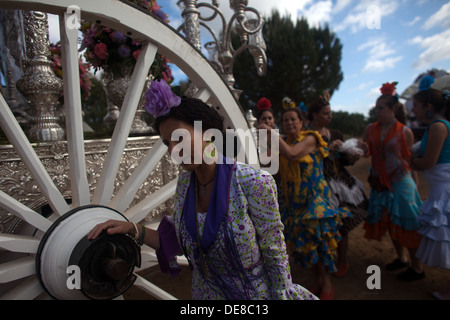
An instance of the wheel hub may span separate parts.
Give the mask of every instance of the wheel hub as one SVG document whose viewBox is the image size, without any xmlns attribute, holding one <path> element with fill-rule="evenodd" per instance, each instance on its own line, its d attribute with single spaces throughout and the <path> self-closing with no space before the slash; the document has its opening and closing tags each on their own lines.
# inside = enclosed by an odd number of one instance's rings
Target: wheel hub
<svg viewBox="0 0 450 320">
<path fill-rule="evenodd" d="M 104 232 L 95 240 L 88 240 L 87 235 L 94 226 L 110 219 L 128 221 L 125 217 L 113 209 L 101 206 L 86 206 L 72 210 L 61 217 L 53 224 L 45 234 L 40 243 L 36 258 L 36 273 L 42 285 L 49 295 L 56 299 L 109 299 L 119 296 L 129 288 L 134 282 L 136 277 L 133 273 L 134 267 L 139 266 L 141 258 L 139 248 L 135 241 L 126 235 L 109 235 Z"/>
</svg>

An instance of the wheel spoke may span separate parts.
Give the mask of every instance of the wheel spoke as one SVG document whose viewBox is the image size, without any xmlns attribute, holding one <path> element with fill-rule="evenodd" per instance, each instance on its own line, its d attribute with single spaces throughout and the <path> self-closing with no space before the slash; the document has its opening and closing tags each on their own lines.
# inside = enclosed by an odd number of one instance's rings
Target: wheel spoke
<svg viewBox="0 0 450 320">
<path fill-rule="evenodd" d="M 205 102 L 209 99 L 211 95 L 210 91 L 206 88 L 201 88 L 203 89 L 199 89 L 196 93 L 195 91 L 194 97 L 201 100 Z"/>
<path fill-rule="evenodd" d="M 80 90 L 80 80 L 77 42 L 78 30 L 71 26 L 67 27 L 66 23 L 70 17 L 69 13 L 65 12 L 64 16 L 60 16 L 60 32 L 61 44 L 62 66 L 64 81 L 64 99 L 66 123 L 67 141 L 67 145 L 69 157 L 72 205 L 77 206 L 86 205 L 90 203 L 90 199 L 89 186 L 86 173 L 85 152 L 84 146 L 83 125 Z"/>
<path fill-rule="evenodd" d="M 153 296 L 162 300 L 178 300 L 177 298 L 161 289 L 152 283 L 140 276 L 136 274 L 135 274 L 137 277 L 135 283 L 133 284 L 142 289 Z"/>
<path fill-rule="evenodd" d="M 0 123 L 1 127 L 25 164 L 39 187 L 39 188 L 48 201 L 54 212 L 61 215 L 68 211 L 69 207 L 54 183 L 31 145 L 2 95 L 0 95 Z"/>
<path fill-rule="evenodd" d="M 15 199 L 8 195 L 2 191 L 0 191 L 0 207 L 13 214 L 14 215 L 19 217 L 28 223 L 42 231 L 46 232 L 51 225 L 50 221 L 31 209 L 27 207 Z"/>
<path fill-rule="evenodd" d="M 125 212 L 125 215 L 130 221 L 137 222 L 141 221 L 143 219 L 154 209 L 174 195 L 176 188 L 177 179 L 174 179 L 162 187 L 157 191 L 153 193 L 143 200 Z"/>
<path fill-rule="evenodd" d="M 30 253 L 36 253 L 38 249 L 39 243 L 39 239 L 34 238 L 30 236 L 15 235 L 11 234 L 0 233 L 0 248 L 13 252 Z"/>
<path fill-rule="evenodd" d="M 158 47 L 150 43 L 144 44 L 133 72 L 129 87 L 125 96 L 119 117 L 115 127 L 103 168 L 93 198 L 93 203 L 104 205 L 108 205 L 112 196 L 114 189 L 114 182 L 120 162 L 137 108 L 141 96 L 144 88 L 145 83 L 150 67 L 154 60 Z"/>
<path fill-rule="evenodd" d="M 44 290 L 36 276 L 33 276 L 26 279 L 21 283 L 4 295 L 0 297 L 0 300 L 31 300 L 39 296 Z"/>
<path fill-rule="evenodd" d="M 19 279 L 27 277 L 35 273 L 35 258 L 30 256 L 4 263 L 0 265 L 0 283 L 7 283 Z"/>
<path fill-rule="evenodd" d="M 135 169 L 130 177 L 128 177 L 126 183 L 122 186 L 120 190 L 114 197 L 109 206 L 121 212 L 124 212 L 128 207 L 134 198 L 135 195 L 139 188 L 147 178 L 150 173 L 151 173 L 167 151 L 167 146 L 164 145 L 160 138 L 152 147 L 148 152 L 145 157 Z"/>
</svg>

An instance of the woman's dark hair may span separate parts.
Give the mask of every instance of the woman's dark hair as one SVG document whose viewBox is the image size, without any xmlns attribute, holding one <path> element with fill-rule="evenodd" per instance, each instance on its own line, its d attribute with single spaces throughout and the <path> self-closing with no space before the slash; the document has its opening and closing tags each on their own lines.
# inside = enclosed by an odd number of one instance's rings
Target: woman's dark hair
<svg viewBox="0 0 450 320">
<path fill-rule="evenodd" d="M 309 121 L 313 120 L 313 115 L 314 113 L 318 113 L 322 110 L 321 109 L 329 105 L 329 101 L 328 101 L 323 97 L 321 96 L 313 101 L 308 105 L 307 112 L 307 117 Z"/>
<path fill-rule="evenodd" d="M 406 120 L 407 116 L 406 109 L 402 103 L 399 100 L 397 96 L 389 94 L 383 94 L 376 100 L 379 101 L 383 101 L 390 109 L 394 111 L 395 116 L 398 121 L 404 124 L 406 124 Z"/>
<path fill-rule="evenodd" d="M 437 89 L 431 88 L 426 90 L 420 91 L 413 95 L 413 99 L 415 99 L 424 105 L 431 104 L 433 107 L 435 112 L 444 116 L 450 121 L 450 98 L 445 98 L 444 93 Z"/>
<path fill-rule="evenodd" d="M 305 122 L 306 120 L 304 114 L 298 107 L 293 107 L 295 108 L 291 108 L 283 109 L 283 110 L 281 114 L 281 120 L 286 112 L 292 111 L 296 112 L 299 118 L 302 122 Z"/>
<path fill-rule="evenodd" d="M 256 113 L 256 117 L 258 122 L 262 116 L 264 112 L 269 111 L 272 115 L 273 117 L 274 115 L 274 113 L 272 109 L 270 108 L 262 110 L 257 110 Z"/>
<path fill-rule="evenodd" d="M 154 127 L 158 134 L 160 134 L 160 127 L 161 123 L 170 118 L 182 121 L 193 126 L 195 121 L 202 121 L 202 130 L 205 131 L 209 129 L 216 129 L 223 133 L 224 131 L 224 118 L 212 107 L 211 107 L 199 99 L 194 98 L 182 97 L 180 105 L 171 108 L 168 114 L 160 116 L 155 119 Z"/>
</svg>

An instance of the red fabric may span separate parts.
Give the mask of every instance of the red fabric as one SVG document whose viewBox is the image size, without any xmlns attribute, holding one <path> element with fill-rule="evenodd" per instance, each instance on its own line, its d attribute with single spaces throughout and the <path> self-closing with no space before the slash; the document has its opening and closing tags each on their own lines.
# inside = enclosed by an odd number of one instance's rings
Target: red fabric
<svg viewBox="0 0 450 320">
<path fill-rule="evenodd" d="M 397 225 L 393 224 L 390 219 L 388 215 L 386 210 L 385 210 L 379 222 L 374 224 L 364 223 L 363 228 L 365 229 L 365 233 L 364 237 L 367 239 L 371 239 L 380 240 L 384 233 L 388 230 L 390 235 L 391 239 L 395 240 L 402 246 L 408 248 L 418 248 L 421 241 L 422 237 L 416 230 L 406 230 Z"/>
<path fill-rule="evenodd" d="M 398 121 L 394 124 L 388 134 L 381 143 L 381 126 L 378 121 L 371 125 L 372 133 L 369 137 L 368 141 L 370 153 L 372 157 L 372 167 L 375 168 L 378 173 L 379 181 L 382 185 L 392 190 L 390 183 L 392 177 L 387 174 L 385 169 L 386 165 L 385 159 L 384 148 L 388 142 L 399 134 L 401 135 L 401 139 L 400 150 L 398 150 L 402 159 L 407 160 L 401 163 L 406 172 L 410 171 L 409 161 L 411 153 L 407 145 L 405 134 L 403 133 L 405 125 Z"/>
</svg>

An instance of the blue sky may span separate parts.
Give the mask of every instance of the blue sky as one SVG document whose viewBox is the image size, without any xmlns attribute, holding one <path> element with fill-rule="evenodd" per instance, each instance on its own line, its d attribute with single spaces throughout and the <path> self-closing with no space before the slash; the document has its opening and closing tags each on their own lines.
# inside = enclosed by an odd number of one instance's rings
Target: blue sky
<svg viewBox="0 0 450 320">
<path fill-rule="evenodd" d="M 311 25 L 327 23 L 343 44 L 341 68 L 345 77 L 331 99 L 332 109 L 367 114 L 380 93 L 379 89 L 384 82 L 398 81 L 397 91 L 399 94 L 411 84 L 417 76 L 432 68 L 443 69 L 450 72 L 450 1 L 426 0 L 289 0 L 249 0 L 248 6 L 257 9 L 264 16 L 269 16 L 272 9 L 276 9 L 283 15 L 290 15 L 294 21 L 301 16 L 306 17 Z M 173 27 L 178 27 L 182 21 L 181 11 L 176 5 L 177 0 L 159 0 L 158 4 L 168 13 Z M 366 11 L 371 5 L 380 11 L 380 21 L 371 19 L 372 15 Z M 220 6 L 226 16 L 230 17 L 229 1 L 222 0 Z"/>
</svg>

